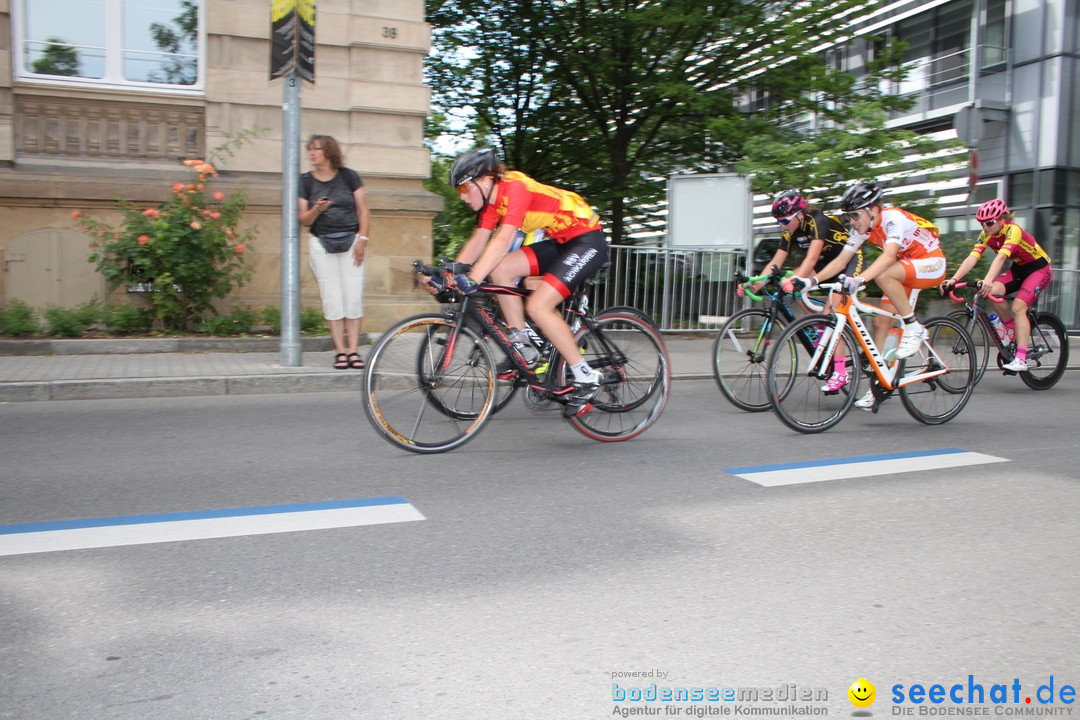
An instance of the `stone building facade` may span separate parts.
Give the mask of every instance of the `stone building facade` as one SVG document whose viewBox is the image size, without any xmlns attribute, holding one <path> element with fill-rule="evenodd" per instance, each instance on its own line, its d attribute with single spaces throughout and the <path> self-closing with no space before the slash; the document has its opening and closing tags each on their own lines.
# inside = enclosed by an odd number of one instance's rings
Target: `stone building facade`
<svg viewBox="0 0 1080 720">
<path fill-rule="evenodd" d="M 106 299 L 105 282 L 88 261 L 89 238 L 70 214 L 76 208 L 105 221 L 117 219 L 116 199 L 123 198 L 148 207 L 169 198 L 171 184 L 188 176 L 181 160 L 204 157 L 243 130 L 265 129 L 223 162 L 214 190 L 243 188 L 249 202 L 243 225 L 259 230 L 246 259 L 254 273 L 252 281 L 221 304 L 224 312 L 235 306 L 261 307 L 280 304 L 283 80 L 270 80 L 270 3 L 266 0 L 196 0 L 200 29 L 189 55 L 193 74 L 184 85 L 140 81 L 146 77 L 128 69 L 140 57 L 125 37 L 114 62 L 106 57 L 118 34 L 106 27 L 104 49 L 86 39 L 78 72 L 89 77 L 42 74 L 43 36 L 57 37 L 65 27 L 57 18 L 87 5 L 70 0 L 0 0 L 0 256 L 4 260 L 0 297 L 6 302 L 16 298 L 38 307 L 50 304 L 72 307 L 95 297 Z M 413 290 L 412 259 L 430 257 L 432 220 L 442 201 L 421 186 L 429 171 L 429 154 L 423 143 L 423 122 L 429 110 L 429 92 L 422 82 L 422 63 L 431 43 L 422 0 L 318 0 L 316 20 L 316 83 L 303 83 L 301 141 L 312 133 L 331 134 L 342 144 L 347 164 L 363 176 L 372 217 L 368 250 L 365 329 L 376 330 L 430 302 Z M 318 290 L 306 262 L 307 234 L 300 232 L 302 306 L 318 307 Z M 103 5 L 134 13 L 141 0 L 103 0 Z M 301 146 L 301 172 L 307 169 L 307 155 Z M 110 301 L 124 300 L 124 291 L 108 295 Z M 114 13 L 107 22 L 128 22 Z M 79 36 L 79 26 L 66 30 Z M 161 6 L 142 0 L 146 8 Z"/>
</svg>

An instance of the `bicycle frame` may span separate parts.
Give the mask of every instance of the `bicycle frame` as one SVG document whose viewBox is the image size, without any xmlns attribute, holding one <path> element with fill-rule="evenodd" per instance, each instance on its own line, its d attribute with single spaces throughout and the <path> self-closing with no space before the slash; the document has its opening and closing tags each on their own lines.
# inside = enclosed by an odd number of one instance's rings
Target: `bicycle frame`
<svg viewBox="0 0 1080 720">
<path fill-rule="evenodd" d="M 748 286 L 753 283 L 765 280 L 778 286 L 779 280 L 792 274 L 789 270 L 783 277 L 775 273 L 749 278 L 737 272 L 736 279 L 743 285 L 746 296 L 753 300 L 765 302 L 768 315 L 767 321 L 755 339 L 755 344 L 749 351 L 756 355 L 762 352 L 761 344 L 768 335 L 769 326 L 776 322 L 777 316 L 783 317 L 786 322 L 793 322 L 796 318 L 794 311 L 783 300 L 784 292 L 778 289 L 768 290 L 763 287 L 761 296 L 751 292 Z M 804 305 L 810 313 L 818 313 L 826 306 L 824 302 L 810 298 L 804 291 L 790 294 Z M 815 346 L 815 339 L 801 334 L 800 341 L 808 353 L 813 353 Z"/>
<path fill-rule="evenodd" d="M 978 323 L 984 330 L 987 336 L 994 345 L 1006 363 L 1010 361 L 1015 357 L 1015 343 L 1004 344 L 1000 337 L 990 322 L 984 304 L 987 299 L 993 302 L 1007 302 L 1004 297 L 991 296 L 985 297 L 978 292 L 974 292 L 971 301 L 966 301 L 955 294 L 955 290 L 968 286 L 970 283 L 958 283 L 950 292 L 950 298 L 956 302 L 963 303 L 972 314 L 972 323 Z M 1032 342 L 1038 330 L 1038 325 L 1035 311 L 1033 307 L 1029 307 L 1027 312 L 1032 334 Z"/>
<path fill-rule="evenodd" d="M 932 370 L 908 374 L 898 379 L 896 375 L 902 363 L 895 360 L 887 362 L 879 352 L 868 329 L 859 314 L 866 313 L 888 317 L 895 321 L 902 320 L 899 315 L 878 306 L 862 302 L 853 294 L 841 293 L 840 298 L 833 306 L 833 313 L 836 318 L 834 325 L 826 328 L 827 342 L 822 342 L 815 350 L 808 369 L 808 373 L 822 379 L 828 378 L 832 371 L 831 360 L 845 327 L 850 325 L 854 331 L 855 336 L 882 389 L 891 392 L 910 384 L 923 381 L 946 374 L 950 370 L 931 345 L 925 343 L 922 347 L 934 356 L 937 367 Z M 838 284 L 830 283 L 820 286 L 830 288 L 830 299 L 839 288 Z M 919 293 L 919 289 L 912 289 L 909 298 L 913 308 Z"/>
</svg>

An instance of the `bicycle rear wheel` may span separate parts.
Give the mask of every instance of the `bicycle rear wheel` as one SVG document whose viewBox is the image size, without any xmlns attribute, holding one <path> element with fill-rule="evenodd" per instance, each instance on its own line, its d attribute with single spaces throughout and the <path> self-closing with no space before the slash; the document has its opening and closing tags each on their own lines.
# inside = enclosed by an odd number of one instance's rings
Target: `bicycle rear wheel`
<svg viewBox="0 0 1080 720">
<path fill-rule="evenodd" d="M 976 385 L 982 378 L 988 365 L 989 358 L 992 352 L 996 352 L 996 348 L 983 324 L 973 314 L 969 308 L 962 308 L 948 313 L 947 317 L 965 328 L 971 337 L 976 358 L 976 371 L 974 381 Z"/>
<path fill-rule="evenodd" d="M 1057 316 L 1049 312 L 1037 312 L 1031 330 L 1031 341 L 1027 357 L 1028 371 L 1020 374 L 1021 380 L 1030 388 L 1038 390 L 1048 389 L 1057 383 L 1065 371 L 1069 356 L 1068 335 L 1063 323 Z"/>
<path fill-rule="evenodd" d="M 751 308 L 735 313 L 721 328 L 713 344 L 712 355 L 714 377 L 723 395 L 738 408 L 750 412 L 759 412 L 770 409 L 769 395 L 766 376 L 773 342 L 784 328 L 778 319 L 771 319 L 768 310 L 760 308 Z"/>
<path fill-rule="evenodd" d="M 819 327 L 823 322 L 831 329 L 836 318 L 822 315 L 810 315 L 799 319 L 787 326 L 775 342 L 767 373 L 770 404 L 779 419 L 791 429 L 804 433 L 822 432 L 837 424 L 848 412 L 856 398 L 862 371 L 857 353 L 855 336 L 849 327 L 843 328 L 842 341 L 837 343 L 836 354 L 842 356 L 848 377 L 848 384 L 837 392 L 827 393 L 822 390 L 835 368 L 834 357 L 818 359 L 815 363 L 812 356 L 797 339 L 797 335 L 812 327 Z"/>
<path fill-rule="evenodd" d="M 598 393 L 591 401 L 592 409 L 583 415 L 567 418 L 575 430 L 592 439 L 605 442 L 624 441 L 640 435 L 660 417 L 670 394 L 671 373 L 669 355 L 661 335 L 647 322 L 636 315 L 604 311 L 595 318 L 595 330 L 586 325 L 574 335 L 584 359 L 605 378 Z M 567 361 L 560 357 L 555 367 L 556 377 L 569 384 L 571 375 Z"/>
<path fill-rule="evenodd" d="M 927 339 L 916 354 L 902 361 L 897 373 L 898 383 L 905 376 L 939 369 L 943 366 L 948 368 L 947 374 L 899 387 L 899 393 L 903 407 L 918 421 L 929 425 L 943 424 L 958 415 L 969 399 L 977 381 L 976 358 L 973 340 L 961 323 L 946 317 L 938 317 L 926 321 Z"/>
<path fill-rule="evenodd" d="M 487 342 L 469 326 L 457 327 L 454 321 L 443 315 L 423 315 L 404 320 L 385 332 L 370 353 L 364 380 L 364 408 L 368 419 L 383 438 L 402 449 L 418 453 L 437 453 L 459 447 L 474 437 L 491 417 L 495 398 L 495 363 Z"/>
</svg>

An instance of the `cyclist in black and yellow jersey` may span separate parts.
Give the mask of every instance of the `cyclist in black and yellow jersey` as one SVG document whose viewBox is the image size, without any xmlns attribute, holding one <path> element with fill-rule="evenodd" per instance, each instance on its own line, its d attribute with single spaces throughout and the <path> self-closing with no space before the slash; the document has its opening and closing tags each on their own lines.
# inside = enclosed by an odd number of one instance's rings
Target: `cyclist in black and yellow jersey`
<svg viewBox="0 0 1080 720">
<path fill-rule="evenodd" d="M 810 209 L 807 199 L 796 190 L 792 189 L 779 194 L 772 204 L 772 214 L 783 230 L 782 240 L 773 257 L 766 266 L 766 272 L 774 266 L 782 268 L 794 245 L 805 251 L 805 257 L 793 274 L 799 277 L 808 277 L 821 271 L 839 255 L 849 241 L 848 232 L 839 219 L 816 209 Z M 848 380 L 844 360 L 844 353 L 837 352 L 837 364 L 833 374 L 822 389 L 826 392 L 834 392 L 846 385 Z M 850 275 L 859 273 L 862 269 L 862 253 L 859 249 L 843 271 Z M 764 283 L 754 283 L 753 291 L 757 292 Z M 738 286 L 736 291 L 739 296 L 743 295 L 742 287 Z"/>
</svg>

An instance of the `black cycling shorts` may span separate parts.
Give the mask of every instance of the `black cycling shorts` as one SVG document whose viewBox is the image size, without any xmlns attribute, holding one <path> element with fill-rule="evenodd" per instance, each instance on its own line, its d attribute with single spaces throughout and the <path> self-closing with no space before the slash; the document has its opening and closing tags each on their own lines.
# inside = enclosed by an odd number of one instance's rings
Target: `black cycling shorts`
<svg viewBox="0 0 1080 720">
<path fill-rule="evenodd" d="M 564 243 L 546 241 L 521 248 L 530 258 L 531 274 L 542 276 L 542 281 L 556 289 L 565 300 L 588 278 L 595 274 L 608 259 L 608 243 L 602 230 L 594 230 L 578 236 Z"/>
</svg>

